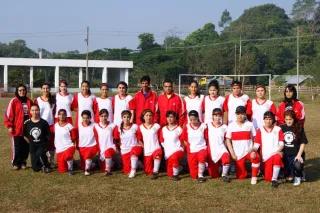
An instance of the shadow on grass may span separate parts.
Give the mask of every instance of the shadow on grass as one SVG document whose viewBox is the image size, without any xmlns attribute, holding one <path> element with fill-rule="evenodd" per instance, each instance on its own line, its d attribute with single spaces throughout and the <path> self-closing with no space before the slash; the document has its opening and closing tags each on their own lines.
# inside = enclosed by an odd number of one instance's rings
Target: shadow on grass
<svg viewBox="0 0 320 213">
<path fill-rule="evenodd" d="M 308 182 L 314 182 L 320 180 L 320 158 L 315 158 L 311 159 L 307 159 L 305 165 L 306 178 Z"/>
</svg>

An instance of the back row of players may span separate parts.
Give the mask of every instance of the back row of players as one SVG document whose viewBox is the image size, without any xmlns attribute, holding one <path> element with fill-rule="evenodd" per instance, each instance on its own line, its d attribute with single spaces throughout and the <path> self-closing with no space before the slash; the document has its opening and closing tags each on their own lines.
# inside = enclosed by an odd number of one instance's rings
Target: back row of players
<svg viewBox="0 0 320 213">
<path fill-rule="evenodd" d="M 229 182 L 228 173 L 231 158 L 235 160 L 237 178 L 246 178 L 245 160 L 249 160 L 252 164 L 252 184 L 256 184 L 260 163 L 259 152 L 262 156 L 266 180 L 271 181 L 273 186 L 277 186 L 277 178 L 282 162 L 283 148 L 288 149 L 288 155 L 284 157 L 287 169 L 286 173 L 289 178 L 295 177 L 295 185 L 299 184 L 301 175 L 301 165 L 304 159 L 304 145 L 307 141 L 302 127 L 305 119 L 304 106 L 296 97 L 296 90 L 294 86 L 288 85 L 284 92 L 284 99 L 277 109 L 272 101 L 266 99 L 266 88 L 262 85 L 256 85 L 256 98 L 252 100 L 242 92 L 242 86 L 240 82 L 233 80 L 231 93 L 225 97 L 219 96 L 219 85 L 216 80 L 209 83 L 207 96 L 200 95 L 199 88 L 197 81 L 192 81 L 189 85 L 189 95 L 183 98 L 174 93 L 172 80 L 163 81 L 163 93 L 158 96 L 150 87 L 150 79 L 147 75 L 140 80 L 141 88 L 133 97 L 127 94 L 127 83 L 119 82 L 117 86 L 118 94 L 113 97 L 108 97 L 108 84 L 101 84 L 99 98 L 91 94 L 89 82 L 85 81 L 81 83 L 81 92 L 74 95 L 68 93 L 66 80 L 59 83 L 59 92 L 53 97 L 50 92 L 50 85 L 46 83 L 42 84 L 41 91 L 42 95 L 34 100 L 34 104 L 26 95 L 26 89 L 23 85 L 17 86 L 16 95 L 10 102 L 5 115 L 5 124 L 12 136 L 13 148 L 12 162 L 14 169 L 25 168 L 29 150 L 29 143 L 33 170 L 49 169 L 45 153 L 47 147 L 50 154 L 50 160 L 54 162 L 54 150 L 57 154 L 58 171 L 73 173 L 73 155 L 75 151 L 74 141 L 80 154 L 81 166 L 89 176 L 92 165 L 92 158 L 99 152 L 100 159 L 107 175 L 111 173 L 112 159 L 118 148 L 120 149 L 123 171 L 131 178 L 135 176 L 139 156 L 144 152 L 144 171 L 153 177 L 157 178 L 162 155 L 161 142 L 167 162 L 167 173 L 175 180 L 179 180 L 179 161 L 184 155 L 184 149 L 187 153 L 188 163 L 191 177 L 202 182 L 206 180 L 203 176 L 207 162 L 209 174 L 213 177 L 219 177 L 219 164 L 222 164 L 222 179 Z M 72 125 L 72 111 L 76 111 L 75 129 Z M 48 148 L 46 141 L 55 141 Z M 287 118 L 293 120 L 290 125 L 286 122 Z M 283 125 L 282 129 L 274 125 Z M 228 126 L 223 124 L 223 119 Z M 51 125 L 51 131 L 47 129 Z M 51 138 L 47 137 L 51 133 Z"/>
</svg>

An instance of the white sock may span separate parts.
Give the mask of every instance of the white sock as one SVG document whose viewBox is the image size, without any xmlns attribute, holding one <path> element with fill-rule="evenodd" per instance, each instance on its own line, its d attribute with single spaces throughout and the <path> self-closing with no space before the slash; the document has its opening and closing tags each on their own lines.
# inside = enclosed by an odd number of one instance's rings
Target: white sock
<svg viewBox="0 0 320 213">
<path fill-rule="evenodd" d="M 131 170 L 136 171 L 137 167 L 138 159 L 138 157 L 134 155 L 132 155 L 131 158 Z"/>
<path fill-rule="evenodd" d="M 230 168 L 230 164 L 225 164 L 227 165 L 223 165 L 222 168 L 222 176 L 228 176 L 229 168 Z"/>
<path fill-rule="evenodd" d="M 85 170 L 90 170 L 91 169 L 91 165 L 92 161 L 91 159 L 87 159 L 85 162 Z"/>
<path fill-rule="evenodd" d="M 203 177 L 203 174 L 205 170 L 205 163 L 198 163 L 198 177 Z"/>
<path fill-rule="evenodd" d="M 105 171 L 106 171 L 110 172 L 111 170 L 112 162 L 112 158 L 105 158 Z"/>
<path fill-rule="evenodd" d="M 71 171 L 73 170 L 73 160 L 69 160 L 68 162 L 67 160 L 68 170 Z"/>
<path fill-rule="evenodd" d="M 173 167 L 173 175 L 176 176 L 179 174 L 179 168 L 177 167 Z"/>
<path fill-rule="evenodd" d="M 273 170 L 272 181 L 279 179 L 278 178 L 278 177 L 280 170 L 280 166 L 273 166 Z"/>
<path fill-rule="evenodd" d="M 161 160 L 159 159 L 154 159 L 154 162 L 153 173 L 158 173 L 160 166 Z"/>
</svg>

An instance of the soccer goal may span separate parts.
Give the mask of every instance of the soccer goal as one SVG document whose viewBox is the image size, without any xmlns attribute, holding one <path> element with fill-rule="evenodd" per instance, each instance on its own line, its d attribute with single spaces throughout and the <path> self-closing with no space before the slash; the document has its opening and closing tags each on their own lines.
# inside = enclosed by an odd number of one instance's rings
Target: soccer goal
<svg viewBox="0 0 320 213">
<path fill-rule="evenodd" d="M 243 91 L 248 94 L 252 97 L 254 97 L 255 89 L 255 85 L 262 84 L 266 86 L 268 99 L 271 100 L 271 74 L 262 74 L 240 75 L 218 75 L 186 74 L 179 74 L 179 83 L 178 87 L 179 95 L 188 95 L 188 88 L 189 84 L 192 80 L 196 80 L 199 84 L 202 94 L 207 94 L 207 89 L 208 85 L 212 80 L 216 80 L 219 82 L 220 90 L 220 95 L 227 95 L 231 90 L 231 84 L 233 80 L 237 80 L 242 82 L 243 87 Z"/>
</svg>

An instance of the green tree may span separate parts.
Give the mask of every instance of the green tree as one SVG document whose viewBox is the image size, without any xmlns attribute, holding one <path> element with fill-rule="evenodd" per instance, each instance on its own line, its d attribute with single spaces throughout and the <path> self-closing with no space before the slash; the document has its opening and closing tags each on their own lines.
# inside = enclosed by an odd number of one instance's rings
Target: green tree
<svg viewBox="0 0 320 213">
<path fill-rule="evenodd" d="M 138 47 L 138 49 L 142 50 L 142 51 L 150 49 L 157 47 L 159 47 L 159 45 L 155 43 L 154 35 L 150 33 L 143 33 L 138 36 L 138 37 L 140 41 L 140 43 Z"/>
<path fill-rule="evenodd" d="M 293 5 L 292 13 L 293 19 L 293 20 L 300 21 L 306 21 L 311 20 L 314 16 L 315 11 L 316 13 L 317 4 L 316 0 L 296 0 L 296 1 Z"/>
<path fill-rule="evenodd" d="M 216 30 L 215 29 L 215 25 L 212 23 L 206 23 L 202 28 L 195 31 L 186 37 L 185 42 L 186 45 L 197 45 L 211 43 L 212 43 L 220 38 Z"/>
<path fill-rule="evenodd" d="M 229 11 L 226 9 L 225 9 L 222 14 L 219 22 L 218 26 L 222 28 L 226 26 L 227 25 L 229 25 L 232 20 L 232 18 Z"/>
</svg>

